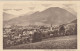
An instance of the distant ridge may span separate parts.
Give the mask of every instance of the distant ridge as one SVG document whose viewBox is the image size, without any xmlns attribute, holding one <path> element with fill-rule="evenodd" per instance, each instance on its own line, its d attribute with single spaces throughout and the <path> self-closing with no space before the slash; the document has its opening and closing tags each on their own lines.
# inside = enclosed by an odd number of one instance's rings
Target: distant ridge
<svg viewBox="0 0 80 51">
<path fill-rule="evenodd" d="M 3 21 L 7 21 L 15 17 L 16 16 L 5 12 L 3 12 Z"/>
</svg>

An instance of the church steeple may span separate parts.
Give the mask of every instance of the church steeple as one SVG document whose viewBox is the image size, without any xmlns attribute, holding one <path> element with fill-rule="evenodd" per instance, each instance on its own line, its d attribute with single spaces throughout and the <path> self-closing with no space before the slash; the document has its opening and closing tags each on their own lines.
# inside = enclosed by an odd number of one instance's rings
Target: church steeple
<svg viewBox="0 0 80 51">
<path fill-rule="evenodd" d="M 50 29 L 52 32 L 52 25 L 51 23 Z"/>
</svg>

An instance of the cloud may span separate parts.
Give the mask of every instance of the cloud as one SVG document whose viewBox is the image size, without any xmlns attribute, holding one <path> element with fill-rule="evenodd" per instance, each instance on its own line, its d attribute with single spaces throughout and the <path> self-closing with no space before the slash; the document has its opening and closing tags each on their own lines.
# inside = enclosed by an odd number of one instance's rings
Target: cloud
<svg viewBox="0 0 80 51">
<path fill-rule="evenodd" d="M 53 4 L 41 4 L 42 6 L 47 7 L 51 6 Z"/>
<path fill-rule="evenodd" d="M 3 9 L 3 11 L 8 11 L 13 9 Z"/>
<path fill-rule="evenodd" d="M 12 9 L 15 11 L 21 11 L 23 9 Z"/>
<path fill-rule="evenodd" d="M 34 7 L 29 7 L 30 10 L 34 10 L 36 8 Z"/>
</svg>

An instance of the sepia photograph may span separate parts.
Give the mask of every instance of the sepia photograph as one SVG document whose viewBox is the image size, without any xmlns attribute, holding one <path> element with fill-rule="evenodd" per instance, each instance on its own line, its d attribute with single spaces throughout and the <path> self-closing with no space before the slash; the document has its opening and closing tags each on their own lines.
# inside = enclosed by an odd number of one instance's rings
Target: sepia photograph
<svg viewBox="0 0 80 51">
<path fill-rule="evenodd" d="M 5 3 L 3 6 L 3 49 L 77 49 L 77 5 L 75 4 L 70 4 L 62 3 L 58 4 L 58 3 L 49 2 L 45 1 L 47 2 L 27 2 L 17 3 L 19 2 L 15 3 Z"/>
<path fill-rule="evenodd" d="M 1 1 L 80 1 L 80 0 L 0 0 Z"/>
</svg>

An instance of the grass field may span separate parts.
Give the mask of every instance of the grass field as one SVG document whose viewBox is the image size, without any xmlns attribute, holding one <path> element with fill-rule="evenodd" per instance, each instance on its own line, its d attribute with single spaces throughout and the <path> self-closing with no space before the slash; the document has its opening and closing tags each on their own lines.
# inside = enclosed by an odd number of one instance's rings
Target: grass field
<svg viewBox="0 0 80 51">
<path fill-rule="evenodd" d="M 55 37 L 47 39 L 42 40 L 44 41 L 33 43 L 27 44 L 23 44 L 9 47 L 5 48 L 8 49 L 77 49 L 77 36 L 75 35 L 69 35 L 71 36 L 67 36 Z"/>
</svg>

